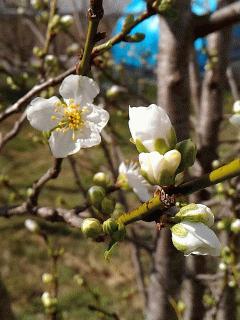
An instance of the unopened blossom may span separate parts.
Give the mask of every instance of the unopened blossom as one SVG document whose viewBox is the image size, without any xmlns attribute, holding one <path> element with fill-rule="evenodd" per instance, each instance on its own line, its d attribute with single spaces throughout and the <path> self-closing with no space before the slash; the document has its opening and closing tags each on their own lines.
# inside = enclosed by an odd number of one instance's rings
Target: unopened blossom
<svg viewBox="0 0 240 320">
<path fill-rule="evenodd" d="M 38 130 L 43 131 L 50 131 L 49 145 L 55 158 L 63 158 L 77 152 L 82 148 L 88 148 L 97 145 L 101 142 L 100 132 L 106 125 L 109 119 L 109 113 L 101 107 L 93 104 L 93 100 L 99 92 L 98 86 L 94 80 L 84 76 L 70 75 L 64 79 L 60 87 L 59 91 L 64 100 L 62 101 L 56 96 L 46 99 L 39 97 L 35 98 L 30 104 L 27 109 L 27 117 L 33 127 Z"/>
<path fill-rule="evenodd" d="M 238 100 L 234 102 L 233 107 L 233 112 L 236 113 L 240 113 L 240 100 Z"/>
<path fill-rule="evenodd" d="M 179 210 L 179 212 L 174 216 L 178 219 L 182 221 L 197 222 L 201 222 L 205 224 L 209 227 L 212 227 L 214 223 L 214 216 L 210 208 L 202 204 L 198 204 L 192 203 L 188 205 L 183 207 Z"/>
<path fill-rule="evenodd" d="M 207 255 L 218 256 L 220 255 L 221 245 L 219 240 L 216 235 L 209 227 L 202 223 L 198 223 L 186 221 L 174 225 L 171 229 L 172 235 L 172 241 L 177 250 L 182 251 L 186 255 L 194 254 L 199 255 Z"/>
<path fill-rule="evenodd" d="M 156 151 L 148 153 L 139 153 L 139 160 L 141 171 L 143 175 L 151 184 L 156 185 L 167 185 L 174 184 L 175 177 L 177 169 L 181 161 L 181 156 L 180 152 L 174 149 L 174 150 L 169 151 L 162 155 Z"/>
<path fill-rule="evenodd" d="M 25 226 L 27 230 L 31 232 L 36 233 L 39 231 L 39 225 L 34 220 L 30 219 L 26 219 L 24 223 Z"/>
<path fill-rule="evenodd" d="M 164 109 L 154 104 L 152 104 L 147 107 L 129 107 L 129 127 L 132 137 L 132 138 L 140 152 L 153 151 L 157 151 L 162 154 L 171 149 L 175 147 L 176 142 L 176 138 L 174 129 L 168 116 Z"/>
<path fill-rule="evenodd" d="M 232 232 L 236 233 L 240 233 L 240 219 L 235 219 L 231 224 L 231 225 L 230 227 Z"/>
<path fill-rule="evenodd" d="M 119 167 L 118 185 L 122 188 L 125 189 L 132 189 L 139 199 L 144 202 L 149 200 L 150 198 L 150 186 L 146 180 L 143 177 L 140 172 L 139 168 L 136 163 L 131 162 L 128 164 L 122 162 Z"/>
</svg>

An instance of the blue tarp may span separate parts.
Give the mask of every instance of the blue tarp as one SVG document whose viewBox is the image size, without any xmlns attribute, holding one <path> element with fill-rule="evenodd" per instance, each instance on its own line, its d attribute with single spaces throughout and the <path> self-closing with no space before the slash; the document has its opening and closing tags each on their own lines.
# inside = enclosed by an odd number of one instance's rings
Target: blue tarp
<svg viewBox="0 0 240 320">
<path fill-rule="evenodd" d="M 123 63 L 132 67 L 144 69 L 151 69 L 156 66 L 157 62 L 158 47 L 158 43 L 160 35 L 159 21 L 159 17 L 156 15 L 147 19 L 133 29 L 131 34 L 138 32 L 145 34 L 145 39 L 138 43 L 130 43 L 122 42 L 119 44 L 114 46 L 112 50 L 113 57 L 116 63 Z M 146 9 L 146 2 L 143 0 L 133 0 L 123 9 L 123 15 L 117 22 L 113 32 L 113 35 L 121 31 L 125 18 L 130 14 L 137 16 Z M 217 0 L 196 0 L 192 2 L 192 10 L 195 14 L 202 15 L 208 12 L 214 12 L 217 8 Z M 203 70 L 207 59 L 204 49 L 207 44 L 207 40 L 204 38 L 200 38 L 195 41 L 195 48 L 197 52 L 197 58 L 201 70 Z M 230 55 L 232 60 L 240 59 L 240 25 L 233 27 L 233 47 Z"/>
</svg>

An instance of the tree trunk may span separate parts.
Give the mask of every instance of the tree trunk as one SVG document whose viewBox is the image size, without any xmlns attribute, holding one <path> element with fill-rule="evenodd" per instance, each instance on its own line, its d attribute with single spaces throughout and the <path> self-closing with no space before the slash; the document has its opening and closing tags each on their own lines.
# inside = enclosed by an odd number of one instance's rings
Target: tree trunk
<svg viewBox="0 0 240 320">
<path fill-rule="evenodd" d="M 176 131 L 178 139 L 182 140 L 189 137 L 189 115 L 190 111 L 189 92 L 188 65 L 190 45 L 192 40 L 191 29 L 191 21 L 190 0 L 182 0 L 180 1 L 175 1 L 173 10 L 178 16 L 170 17 L 161 17 L 160 22 L 161 37 L 160 46 L 160 51 L 158 63 L 158 104 L 166 110 L 171 119 Z M 156 246 L 156 250 L 152 260 L 153 267 L 150 277 L 148 292 L 149 302 L 147 307 L 146 320 L 157 320 L 176 319 L 176 315 L 170 303 L 171 299 L 177 299 L 181 285 L 184 256 L 173 247 L 171 240 L 171 234 L 169 230 L 162 230 Z"/>
</svg>

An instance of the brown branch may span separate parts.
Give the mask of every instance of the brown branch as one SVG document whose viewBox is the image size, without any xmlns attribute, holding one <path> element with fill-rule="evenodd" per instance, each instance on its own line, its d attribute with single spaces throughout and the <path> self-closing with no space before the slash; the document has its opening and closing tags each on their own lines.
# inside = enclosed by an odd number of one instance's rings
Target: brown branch
<svg viewBox="0 0 240 320">
<path fill-rule="evenodd" d="M 238 1 L 234 3 L 226 6 L 210 14 L 205 15 L 201 16 L 194 15 L 195 24 L 194 31 L 194 37 L 195 39 L 201 37 L 203 37 L 215 31 L 217 31 L 225 27 L 230 26 L 235 23 L 240 22 L 240 2 Z"/>
<path fill-rule="evenodd" d="M 69 69 L 58 76 L 54 78 L 50 78 L 50 79 L 42 83 L 35 86 L 30 90 L 14 104 L 6 109 L 2 112 L 0 114 L 0 121 L 4 120 L 4 119 L 13 114 L 19 112 L 24 105 L 37 94 L 44 90 L 50 86 L 54 86 L 59 84 L 65 77 L 71 74 L 75 71 L 75 66 Z"/>
<path fill-rule="evenodd" d="M 11 139 L 12 139 L 18 134 L 23 125 L 26 118 L 26 112 L 24 112 L 21 116 L 14 124 L 12 128 L 5 136 L 1 138 L 0 143 L 0 153 L 2 149 Z"/>
<path fill-rule="evenodd" d="M 40 177 L 38 181 L 34 183 L 32 188 L 32 192 L 28 200 L 27 201 L 27 205 L 29 209 L 37 205 L 39 195 L 41 191 L 44 186 L 49 180 L 57 178 L 61 170 L 61 167 L 63 159 L 61 158 L 55 159 L 54 157 L 54 164 L 52 168 L 48 169 L 48 171 L 41 177 Z"/>
</svg>

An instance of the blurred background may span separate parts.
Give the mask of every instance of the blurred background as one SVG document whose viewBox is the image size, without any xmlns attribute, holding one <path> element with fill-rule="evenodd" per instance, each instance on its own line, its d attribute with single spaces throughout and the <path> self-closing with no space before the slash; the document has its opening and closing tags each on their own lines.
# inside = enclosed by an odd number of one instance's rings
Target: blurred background
<svg viewBox="0 0 240 320">
<path fill-rule="evenodd" d="M 18 319 L 25 320 L 54 318 L 45 312 L 41 299 L 42 293 L 47 290 L 49 283 L 41 278 L 44 273 L 51 273 L 54 259 L 51 250 L 60 252 L 57 259 L 58 289 L 58 314 L 56 319 L 70 319 L 183 320 L 207 319 L 228 320 L 240 320 L 239 297 L 239 234 L 231 229 L 231 223 L 239 217 L 239 178 L 210 188 L 190 200 L 208 204 L 216 214 L 216 229 L 222 240 L 224 248 L 221 258 L 185 257 L 174 249 L 167 232 L 158 233 L 154 223 L 138 222 L 129 226 L 126 240 L 115 249 L 110 262 L 104 260 L 106 244 L 94 242 L 83 237 L 80 231 L 58 222 L 51 223 L 36 218 L 42 234 L 31 233 L 24 226 L 25 217 L 0 218 L 1 241 L 0 280 L 0 320 Z M 88 189 L 93 185 L 93 175 L 101 171 L 109 175 L 112 184 L 116 183 L 119 163 L 125 159 L 136 160 L 138 155 L 134 145 L 129 142 L 130 134 L 128 127 L 128 106 L 146 106 L 154 102 L 165 107 L 176 128 L 180 140 L 191 136 L 199 146 L 198 162 L 188 175 L 197 176 L 232 159 L 239 154 L 239 128 L 229 122 L 234 101 L 240 99 L 240 23 L 189 43 L 190 49 L 183 44 L 186 25 L 182 30 L 174 11 L 165 17 L 154 15 L 141 23 L 131 33 L 145 33 L 145 39 L 140 42 L 121 42 L 94 60 L 91 75 L 100 85 L 102 91 L 97 99 L 111 114 L 109 125 L 103 133 L 101 146 L 85 149 L 65 160 L 60 177 L 45 186 L 39 200 L 42 206 L 70 209 L 85 204 Z M 0 0 L 0 108 L 1 112 L 18 100 L 36 84 L 58 75 L 76 64 L 83 51 L 87 27 L 88 0 L 58 0 L 53 21 L 53 35 L 47 47 L 46 42 L 50 2 L 43 0 L 23 1 Z M 28 197 L 33 183 L 48 169 L 52 159 L 45 139 L 41 133 L 30 128 L 23 113 L 19 112 L 2 121 L 0 138 L 0 207 L 20 204 Z M 106 39 L 121 32 L 125 18 L 131 14 L 136 17 L 146 10 L 146 2 L 142 0 L 103 0 L 105 14 L 99 28 L 101 32 L 106 32 Z M 197 15 L 203 15 L 238 1 L 197 0 L 191 2 L 191 11 Z M 133 193 L 119 191 L 112 198 L 126 208 L 134 208 L 140 203 Z M 174 19 L 175 40 L 180 53 L 179 57 L 170 46 L 172 40 L 164 22 L 169 19 Z M 41 92 L 41 96 L 47 98 L 58 93 L 58 88 L 50 86 Z M 170 66 L 169 59 L 171 51 L 177 57 Z M 177 72 L 180 79 L 173 83 L 169 79 L 173 79 Z M 9 132 L 13 132 L 11 139 L 4 139 Z M 185 95 L 186 82 L 189 88 Z"/>
</svg>

